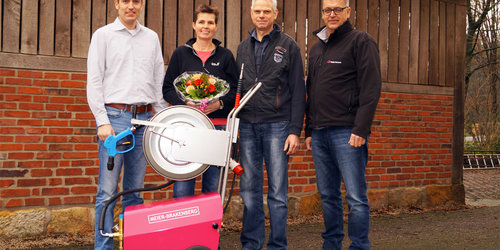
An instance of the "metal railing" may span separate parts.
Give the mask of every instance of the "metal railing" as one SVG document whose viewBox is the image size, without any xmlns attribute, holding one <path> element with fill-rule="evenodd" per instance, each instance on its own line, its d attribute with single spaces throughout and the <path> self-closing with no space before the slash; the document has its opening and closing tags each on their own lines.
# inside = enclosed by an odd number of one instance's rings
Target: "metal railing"
<svg viewBox="0 0 500 250">
<path fill-rule="evenodd" d="M 500 168 L 500 151 L 464 151 L 464 158 L 463 169 L 483 169 Z"/>
</svg>

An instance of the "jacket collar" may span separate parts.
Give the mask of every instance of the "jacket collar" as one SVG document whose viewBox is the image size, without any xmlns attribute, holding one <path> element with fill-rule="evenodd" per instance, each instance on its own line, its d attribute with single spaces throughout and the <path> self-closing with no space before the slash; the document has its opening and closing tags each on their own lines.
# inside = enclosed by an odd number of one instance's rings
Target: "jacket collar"
<svg viewBox="0 0 500 250">
<path fill-rule="evenodd" d="M 195 42 L 196 42 L 197 38 L 196 39 L 195 37 L 190 39 L 185 43 L 185 47 L 186 46 L 190 48 L 195 49 L 192 47 Z M 214 38 L 212 39 L 212 43 L 214 43 L 217 49 L 221 43 L 220 41 Z"/>
<path fill-rule="evenodd" d="M 324 26 L 317 30 L 313 32 L 313 35 L 317 37 L 322 41 L 325 43 L 335 38 L 343 35 L 353 30 L 354 29 L 348 18 L 345 23 L 338 27 L 328 38 L 328 32 L 326 26 Z"/>
<path fill-rule="evenodd" d="M 271 32 L 265 35 L 264 37 L 269 36 L 269 37 L 272 41 L 276 36 L 278 36 L 281 31 L 281 29 L 279 25 L 277 24 L 273 24 L 273 28 Z M 253 29 L 248 32 L 253 40 L 257 40 L 256 28 L 254 27 Z"/>
</svg>

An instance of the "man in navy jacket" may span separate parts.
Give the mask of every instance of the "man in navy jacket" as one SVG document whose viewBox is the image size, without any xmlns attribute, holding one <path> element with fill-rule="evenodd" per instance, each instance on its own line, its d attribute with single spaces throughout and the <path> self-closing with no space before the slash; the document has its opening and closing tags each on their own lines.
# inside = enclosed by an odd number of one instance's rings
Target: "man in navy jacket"
<svg viewBox="0 0 500 250">
<path fill-rule="evenodd" d="M 241 237 L 242 249 L 262 249 L 265 239 L 265 220 L 263 204 L 263 187 L 264 183 L 263 168 L 263 160 L 265 160 L 268 180 L 268 203 L 271 226 L 271 231 L 267 245 L 267 249 L 287 249 L 286 233 L 288 178 L 287 170 L 289 155 L 295 153 L 299 146 L 299 136 L 302 128 L 305 106 L 305 86 L 301 54 L 297 43 L 290 37 L 281 31 L 278 25 L 273 24 L 278 14 L 276 0 L 256 0 L 252 2 L 251 17 L 255 28 L 250 32 L 251 36 L 239 45 L 237 55 L 237 63 L 240 67 L 244 62 L 244 71 L 242 85 L 243 93 L 247 92 L 255 83 L 262 82 L 262 86 L 240 113 L 240 146 L 241 164 L 245 171 L 241 177 L 240 188 L 240 194 L 245 204 Z"/>
</svg>

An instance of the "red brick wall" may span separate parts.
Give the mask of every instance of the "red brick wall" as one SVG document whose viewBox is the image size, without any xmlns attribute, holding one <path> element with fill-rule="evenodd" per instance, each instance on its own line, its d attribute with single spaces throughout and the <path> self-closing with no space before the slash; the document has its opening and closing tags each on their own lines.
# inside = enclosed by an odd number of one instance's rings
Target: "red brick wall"
<svg viewBox="0 0 500 250">
<path fill-rule="evenodd" d="M 384 188 L 433 185 L 451 185 L 452 147 L 453 101 L 453 96 L 414 94 L 382 93 L 378 106 L 369 143 L 370 157 L 367 169 L 367 178 L 370 188 Z"/>
<path fill-rule="evenodd" d="M 86 204 L 94 203 L 97 186 L 98 167 L 94 120 L 86 103 L 85 81 L 87 75 L 82 73 L 0 69 L 0 208 Z M 370 151 L 370 160 L 367 172 L 369 187 L 373 189 L 451 183 L 452 96 L 413 94 L 383 93 L 378 108 L 369 145 Z M 290 192 L 295 193 L 315 191 L 315 176 L 311 153 L 303 150 L 292 156 L 289 168 L 290 184 Z M 145 181 L 146 185 L 162 185 L 166 180 L 148 167 Z M 144 193 L 145 200 L 155 200 L 171 197 L 171 190 Z M 238 194 L 238 182 L 235 187 Z"/>
</svg>

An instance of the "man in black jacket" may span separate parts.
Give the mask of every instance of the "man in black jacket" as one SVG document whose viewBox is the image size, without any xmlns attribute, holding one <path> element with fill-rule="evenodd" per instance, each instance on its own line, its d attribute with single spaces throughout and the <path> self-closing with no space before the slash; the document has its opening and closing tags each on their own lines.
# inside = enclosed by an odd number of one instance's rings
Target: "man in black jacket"
<svg viewBox="0 0 500 250">
<path fill-rule="evenodd" d="M 297 43 L 290 37 L 281 31 L 278 25 L 273 24 L 278 14 L 276 0 L 252 0 L 251 17 L 255 28 L 250 32 L 251 36 L 239 45 L 237 55 L 237 63 L 240 67 L 244 62 L 244 71 L 242 85 L 243 93 L 247 92 L 255 83 L 262 82 L 262 86 L 240 113 L 240 144 L 241 164 L 245 171 L 241 177 L 240 188 L 240 194 L 245 204 L 241 237 L 242 249 L 262 249 L 265 239 L 265 218 L 263 204 L 263 187 L 264 183 L 263 168 L 263 160 L 265 160 L 268 180 L 268 204 L 270 216 L 271 231 L 267 245 L 268 249 L 287 249 L 286 231 L 288 178 L 287 168 L 289 155 L 295 153 L 299 146 L 299 136 L 302 128 L 305 106 L 305 86 L 301 54 Z"/>
<path fill-rule="evenodd" d="M 351 249 L 367 249 L 371 246 L 368 238 L 369 228 L 369 206 L 366 193 L 367 189 L 365 174 L 368 156 L 367 142 L 371 125 L 380 95 L 381 83 L 380 62 L 377 43 L 365 32 L 353 29 L 348 19 L 351 11 L 346 0 L 322 0 L 322 16 L 325 26 L 312 33 L 320 39 L 311 49 L 307 82 L 306 137 L 306 147 L 312 150 L 316 170 L 317 186 L 321 195 L 325 229 L 322 235 L 324 239 L 323 249 L 342 249 L 343 229 L 343 206 L 341 192 L 341 180 L 343 180 L 346 190 L 346 199 L 349 208 L 348 233 L 352 242 Z"/>
</svg>

